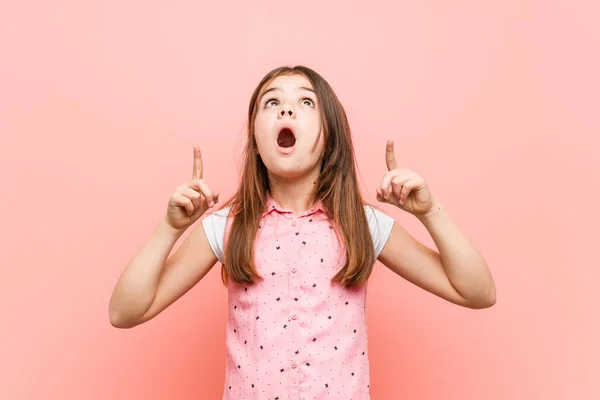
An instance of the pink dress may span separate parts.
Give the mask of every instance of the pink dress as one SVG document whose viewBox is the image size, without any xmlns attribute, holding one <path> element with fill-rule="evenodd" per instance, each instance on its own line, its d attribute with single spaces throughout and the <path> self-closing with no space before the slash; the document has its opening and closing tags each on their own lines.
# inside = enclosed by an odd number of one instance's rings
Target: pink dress
<svg viewBox="0 0 600 400">
<path fill-rule="evenodd" d="M 241 285 L 230 281 L 228 287 L 228 317 L 226 335 L 227 360 L 223 400 L 287 400 L 340 399 L 369 400 L 369 366 L 366 315 L 366 285 L 358 289 L 349 289 L 331 283 L 331 279 L 343 265 L 346 256 L 320 203 L 298 216 L 280 206 L 269 196 L 267 210 L 261 217 L 255 248 L 255 266 L 264 280 L 254 285 Z M 221 262 L 232 218 L 223 219 L 230 210 L 224 209 L 207 217 L 203 221 L 211 245 Z M 392 218 L 369 206 L 365 206 L 375 250 L 377 256 L 386 242 L 394 222 Z"/>
</svg>

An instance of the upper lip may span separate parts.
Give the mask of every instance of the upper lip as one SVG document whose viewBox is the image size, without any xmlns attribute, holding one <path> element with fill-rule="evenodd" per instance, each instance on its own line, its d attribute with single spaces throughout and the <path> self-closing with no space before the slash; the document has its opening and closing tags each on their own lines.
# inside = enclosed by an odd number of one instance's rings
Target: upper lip
<svg viewBox="0 0 600 400">
<path fill-rule="evenodd" d="M 277 132 L 277 138 L 282 131 L 282 130 L 287 129 L 291 131 L 294 137 L 295 138 L 296 138 L 296 134 L 293 127 L 292 126 L 288 124 L 281 125 Z"/>
</svg>

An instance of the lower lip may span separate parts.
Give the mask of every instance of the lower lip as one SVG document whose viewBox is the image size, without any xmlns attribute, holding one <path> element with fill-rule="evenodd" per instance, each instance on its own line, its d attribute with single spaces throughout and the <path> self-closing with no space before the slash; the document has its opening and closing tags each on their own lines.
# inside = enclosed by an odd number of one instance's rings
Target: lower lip
<svg viewBox="0 0 600 400">
<path fill-rule="evenodd" d="M 278 145 L 277 144 L 277 149 L 280 153 L 285 154 L 289 154 L 293 152 L 295 148 L 295 145 L 290 147 L 282 147 Z"/>
</svg>

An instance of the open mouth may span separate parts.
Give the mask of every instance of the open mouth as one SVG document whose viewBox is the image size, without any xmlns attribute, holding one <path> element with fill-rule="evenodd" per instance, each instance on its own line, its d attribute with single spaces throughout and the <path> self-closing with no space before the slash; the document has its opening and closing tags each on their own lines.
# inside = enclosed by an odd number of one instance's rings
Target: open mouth
<svg viewBox="0 0 600 400">
<path fill-rule="evenodd" d="M 277 140 L 278 145 L 281 147 L 286 148 L 292 147 L 296 144 L 296 139 L 292 131 L 288 128 L 283 128 L 279 133 Z"/>
</svg>

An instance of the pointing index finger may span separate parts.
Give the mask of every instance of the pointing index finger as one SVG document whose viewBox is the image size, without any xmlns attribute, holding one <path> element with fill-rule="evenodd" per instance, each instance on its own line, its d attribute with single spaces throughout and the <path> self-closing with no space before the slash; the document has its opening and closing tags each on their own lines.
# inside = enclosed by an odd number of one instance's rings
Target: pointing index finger
<svg viewBox="0 0 600 400">
<path fill-rule="evenodd" d="M 386 146 L 386 163 L 388 170 L 392 170 L 397 168 L 397 164 L 395 158 L 394 152 L 393 141 L 392 140 L 388 140 Z"/>
<path fill-rule="evenodd" d="M 194 146 L 194 157 L 193 170 L 192 179 L 201 179 L 203 174 L 203 169 L 201 152 L 199 147 L 198 146 Z"/>
</svg>

